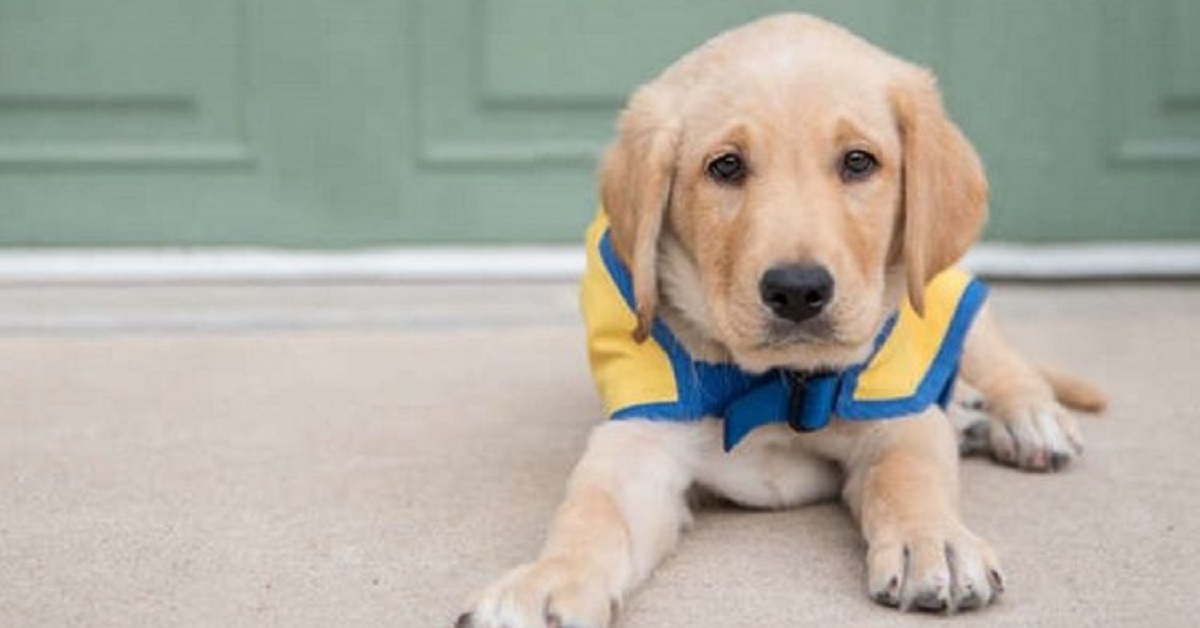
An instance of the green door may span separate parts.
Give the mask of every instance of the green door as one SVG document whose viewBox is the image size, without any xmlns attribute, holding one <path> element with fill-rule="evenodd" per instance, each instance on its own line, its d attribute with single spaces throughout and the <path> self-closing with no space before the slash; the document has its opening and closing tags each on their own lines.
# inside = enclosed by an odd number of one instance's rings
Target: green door
<svg viewBox="0 0 1200 628">
<path fill-rule="evenodd" d="M 322 247 L 416 243 L 574 242 L 594 207 L 593 170 L 623 96 L 689 48 L 722 29 L 773 11 L 804 10 L 831 18 L 939 72 L 952 111 L 986 158 L 995 192 L 989 238 L 1008 241 L 1200 239 L 1200 4 L 1193 0 L 932 0 L 695 2 L 686 0 L 566 2 L 561 0 L 0 0 L 0 245 L 270 245 Z"/>
</svg>

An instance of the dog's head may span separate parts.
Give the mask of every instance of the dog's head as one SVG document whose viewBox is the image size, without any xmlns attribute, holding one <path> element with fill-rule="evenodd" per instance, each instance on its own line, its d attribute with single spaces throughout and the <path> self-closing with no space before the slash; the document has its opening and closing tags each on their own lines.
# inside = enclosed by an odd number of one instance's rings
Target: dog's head
<svg viewBox="0 0 1200 628">
<path fill-rule="evenodd" d="M 864 358 L 885 318 L 905 292 L 919 312 L 926 281 L 961 258 L 980 233 L 986 214 L 987 184 L 977 153 L 945 114 L 933 75 L 874 47 L 842 29 L 812 17 L 788 15 L 765 19 L 723 34 L 690 53 L 634 94 L 618 120 L 618 136 L 601 167 L 601 198 L 610 219 L 614 246 L 631 270 L 642 335 L 648 328 L 663 297 L 693 328 L 724 347 L 741 366 L 755 371 L 780 366 L 805 369 L 843 366 Z"/>
</svg>

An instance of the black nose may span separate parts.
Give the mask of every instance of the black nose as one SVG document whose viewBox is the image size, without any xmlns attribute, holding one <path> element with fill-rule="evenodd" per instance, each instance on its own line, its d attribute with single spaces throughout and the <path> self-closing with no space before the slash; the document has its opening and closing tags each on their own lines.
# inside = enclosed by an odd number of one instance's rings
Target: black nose
<svg viewBox="0 0 1200 628">
<path fill-rule="evenodd" d="M 798 323 L 809 319 L 820 313 L 832 299 L 834 287 L 834 279 L 823 266 L 817 265 L 798 264 L 772 268 L 763 275 L 759 286 L 762 301 L 779 317 Z"/>
</svg>

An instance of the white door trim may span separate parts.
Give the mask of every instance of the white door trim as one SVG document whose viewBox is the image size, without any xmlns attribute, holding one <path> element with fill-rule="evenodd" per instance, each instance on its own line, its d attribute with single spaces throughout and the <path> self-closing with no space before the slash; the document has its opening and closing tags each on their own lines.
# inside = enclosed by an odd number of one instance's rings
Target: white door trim
<svg viewBox="0 0 1200 628">
<path fill-rule="evenodd" d="M 311 282 L 404 281 L 468 282 L 477 281 L 549 281 L 574 280 L 583 272 L 584 256 L 580 246 L 527 246 L 523 247 L 476 247 L 406 248 L 335 251 L 213 248 L 183 249 L 0 249 L 0 284 L 61 283 Z M 1003 279 L 1049 279 L 1200 278 L 1200 243 L 1132 243 L 1072 245 L 1028 245 L 989 243 L 976 246 L 963 264 L 978 275 Z"/>
</svg>

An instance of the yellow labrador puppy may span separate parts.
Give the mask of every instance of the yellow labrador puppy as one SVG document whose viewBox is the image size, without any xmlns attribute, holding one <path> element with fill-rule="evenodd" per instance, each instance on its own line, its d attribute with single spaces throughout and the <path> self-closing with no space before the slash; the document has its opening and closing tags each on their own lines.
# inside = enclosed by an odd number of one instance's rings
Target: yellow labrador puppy
<svg viewBox="0 0 1200 628">
<path fill-rule="evenodd" d="M 858 520 L 869 547 L 867 592 L 878 602 L 903 609 L 956 610 L 986 606 L 1004 589 L 999 563 L 989 544 L 966 527 L 958 511 L 957 433 L 943 410 L 956 375 L 966 380 L 988 400 L 991 451 L 1000 461 L 1035 470 L 1057 469 L 1081 452 L 1081 435 L 1062 405 L 1095 411 L 1105 403 L 1101 394 L 1065 375 L 1040 373 L 1003 342 L 986 304 L 984 285 L 953 267 L 979 235 L 986 215 L 987 185 L 979 157 L 945 112 L 931 73 L 885 53 L 841 28 L 809 16 L 782 14 L 726 32 L 684 57 L 634 94 L 619 120 L 619 136 L 604 159 L 600 178 L 603 211 L 588 234 L 589 269 L 582 288 L 591 362 L 610 420 L 595 428 L 538 559 L 508 573 L 477 596 L 458 624 L 478 627 L 607 626 L 618 603 L 670 552 L 691 516 L 685 494 L 696 485 L 750 507 L 782 509 L 842 495 Z"/>
</svg>

